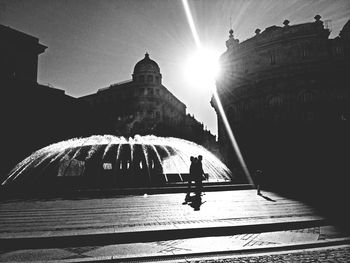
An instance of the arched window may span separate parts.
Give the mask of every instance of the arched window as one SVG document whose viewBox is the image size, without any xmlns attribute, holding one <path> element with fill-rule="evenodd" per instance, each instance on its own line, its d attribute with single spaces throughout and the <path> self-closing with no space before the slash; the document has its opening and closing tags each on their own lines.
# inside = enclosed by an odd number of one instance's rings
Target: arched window
<svg viewBox="0 0 350 263">
<path fill-rule="evenodd" d="M 280 96 L 279 95 L 271 97 L 268 101 L 268 106 L 271 107 L 279 106 L 283 104 L 283 98 Z"/>
</svg>

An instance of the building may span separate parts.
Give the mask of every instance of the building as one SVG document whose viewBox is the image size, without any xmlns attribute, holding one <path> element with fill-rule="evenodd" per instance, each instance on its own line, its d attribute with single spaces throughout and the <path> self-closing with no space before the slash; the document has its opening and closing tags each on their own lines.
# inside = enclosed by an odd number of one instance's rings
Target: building
<svg viewBox="0 0 350 263">
<path fill-rule="evenodd" d="M 44 52 L 47 47 L 39 43 L 39 39 L 3 25 L 0 25 L 0 33 L 2 41 L 0 43 L 1 52 L 0 71 L 0 79 L 1 83 L 6 83 L 11 81 L 22 82 L 29 84 L 35 84 L 37 80 L 38 56 Z"/>
<path fill-rule="evenodd" d="M 203 129 L 203 125 L 190 116 L 186 114 L 186 106 L 162 85 L 162 77 L 158 64 L 149 58 L 148 54 L 135 65 L 132 80 L 114 84 L 93 94 L 79 98 L 74 98 L 65 94 L 64 90 L 37 83 L 38 57 L 45 51 L 47 47 L 39 43 L 39 39 L 6 26 L 0 25 L 1 48 L 0 53 L 0 83 L 2 88 L 1 95 L 2 101 L 1 105 L 2 135 L 5 139 L 3 145 L 6 156 L 0 167 L 0 177 L 5 174 L 17 163 L 34 151 L 53 143 L 75 137 L 88 136 L 94 134 L 111 134 L 125 136 L 132 136 L 136 134 L 153 134 L 161 136 L 170 136 L 187 139 L 201 144 L 210 149 L 217 149 L 215 138 L 209 131 Z"/>
<path fill-rule="evenodd" d="M 344 179 L 348 157 L 341 152 L 349 147 L 350 95 L 349 84 L 350 62 L 350 20 L 346 23 L 338 37 L 330 40 L 330 21 L 323 21 L 318 14 L 314 22 L 292 25 L 286 19 L 281 26 L 270 26 L 263 31 L 257 29 L 254 36 L 242 42 L 234 38 L 232 29 L 226 43 L 227 51 L 219 58 L 223 71 L 216 84 L 219 97 L 230 124 L 250 170 L 261 169 L 266 171 L 266 181 L 271 184 L 296 184 L 302 181 L 311 184 L 318 180 L 326 184 L 330 175 L 335 172 Z M 218 115 L 218 140 L 226 161 L 232 169 L 239 166 L 218 109 L 216 101 L 212 99 L 211 103 Z"/>
<path fill-rule="evenodd" d="M 37 83 L 38 61 L 38 56 L 45 51 L 47 47 L 39 43 L 38 38 L 29 35 L 6 26 L 0 24 L 0 66 L 1 104 L 0 108 L 1 126 L 2 126 L 1 133 L 3 139 L 2 148 L 5 156 L 0 166 L 0 177 L 5 175 L 13 166 L 36 150 L 55 142 L 78 136 L 86 135 L 87 127 L 83 121 L 87 109 L 76 99 L 65 94 L 63 90 L 43 85 Z"/>
<path fill-rule="evenodd" d="M 194 117 L 186 114 L 186 105 L 173 95 L 162 83 L 162 76 L 159 65 L 146 53 L 144 58 L 136 63 L 132 75 L 132 79 L 124 82 L 117 83 L 105 88 L 99 89 L 96 93 L 81 97 L 80 100 L 88 102 L 92 110 L 99 116 L 102 121 L 101 127 L 104 127 L 104 133 L 128 137 L 138 134 L 142 135 L 151 134 L 162 136 L 169 136 L 187 139 L 214 149 L 216 144 L 215 137 L 208 131 L 204 130 L 203 125 L 197 121 Z"/>
</svg>

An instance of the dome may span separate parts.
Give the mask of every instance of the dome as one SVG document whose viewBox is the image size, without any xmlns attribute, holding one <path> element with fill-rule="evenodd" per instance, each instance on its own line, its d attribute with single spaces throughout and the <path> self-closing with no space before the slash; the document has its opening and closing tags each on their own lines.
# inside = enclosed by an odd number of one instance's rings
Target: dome
<svg viewBox="0 0 350 263">
<path fill-rule="evenodd" d="M 160 69 L 157 63 L 151 59 L 150 60 L 149 55 L 150 54 L 146 53 L 144 59 L 143 59 L 136 63 L 135 67 L 134 68 L 134 74 L 145 73 L 153 73 L 160 74 Z"/>
</svg>

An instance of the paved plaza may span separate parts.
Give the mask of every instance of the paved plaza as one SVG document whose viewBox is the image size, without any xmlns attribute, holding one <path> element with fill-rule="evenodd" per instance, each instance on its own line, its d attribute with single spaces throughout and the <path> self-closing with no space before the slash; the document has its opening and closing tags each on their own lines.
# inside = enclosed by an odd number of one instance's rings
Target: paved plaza
<svg viewBox="0 0 350 263">
<path fill-rule="evenodd" d="M 106 198 L 78 198 L 70 199 L 60 198 L 44 200 L 40 199 L 24 200 L 9 200 L 0 202 L 0 262 L 57 260 L 68 262 L 74 262 L 100 260 L 111 260 L 128 261 L 142 258 L 146 261 L 161 257 L 167 260 L 177 255 L 179 262 L 185 258 L 195 261 L 216 261 L 210 255 L 214 253 L 229 262 L 238 257 L 247 257 L 241 262 L 255 262 L 253 261 L 243 261 L 258 257 L 258 262 L 270 262 L 261 260 L 268 254 L 281 261 L 286 257 L 303 257 L 302 249 L 306 249 L 309 257 L 316 255 L 324 255 L 325 262 L 331 257 L 336 260 L 342 257 L 349 259 L 349 240 L 346 234 L 310 206 L 271 192 L 263 192 L 263 196 L 257 195 L 255 190 L 206 192 L 202 197 L 202 204 L 199 211 L 195 211 L 190 205 L 183 204 L 185 193 L 117 196 Z"/>
</svg>

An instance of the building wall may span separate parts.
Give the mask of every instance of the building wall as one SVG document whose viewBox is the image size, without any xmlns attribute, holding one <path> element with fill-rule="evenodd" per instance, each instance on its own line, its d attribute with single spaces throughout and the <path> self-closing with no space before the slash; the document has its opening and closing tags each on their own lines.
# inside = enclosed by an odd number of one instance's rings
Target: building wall
<svg viewBox="0 0 350 263">
<path fill-rule="evenodd" d="M 1 97 L 0 110 L 2 145 L 2 149 L 4 156 L 0 165 L 0 177 L 4 176 L 19 162 L 33 152 L 43 147 L 56 142 L 74 137 L 86 136 L 94 132 L 88 129 L 87 122 L 94 119 L 90 114 L 88 121 L 85 114 L 89 115 L 88 108 L 76 99 L 66 95 L 64 91 L 55 88 L 37 84 L 38 56 L 47 48 L 40 44 L 38 39 L 7 27 L 0 25 L 0 62 L 1 68 L 0 74 Z"/>
<path fill-rule="evenodd" d="M 97 93 L 88 95 L 80 98 L 80 100 L 88 102 L 92 111 L 102 118 L 102 133 L 108 133 L 120 136 L 131 137 L 137 134 L 144 135 L 150 134 L 167 137 L 174 137 L 186 139 L 203 145 L 210 150 L 218 152 L 215 137 L 209 131 L 205 130 L 203 124 L 199 123 L 194 117 L 186 114 L 186 105 L 178 99 L 161 83 L 162 79 L 159 67 L 156 62 L 150 59 L 147 53 L 144 59 L 140 61 L 136 64 L 132 76 L 132 80 L 121 82 L 99 90 Z"/>
<path fill-rule="evenodd" d="M 337 165 L 339 174 L 345 171 L 344 162 L 340 163 L 343 157 L 339 151 L 349 139 L 348 134 L 350 117 L 348 79 L 350 63 L 348 50 L 349 40 L 342 36 L 329 40 L 329 30 L 317 15 L 314 22 L 296 25 L 289 25 L 289 21 L 285 21 L 284 26 L 272 26 L 263 31 L 257 30 L 255 36 L 241 43 L 231 35 L 227 43 L 228 50 L 219 58 L 224 71 L 217 81 L 217 88 L 221 102 L 250 170 L 263 169 L 269 174 L 271 183 L 294 177 L 298 172 L 300 176 L 333 170 Z M 212 104 L 218 115 L 219 144 L 223 148 L 226 161 L 233 169 L 239 165 L 223 124 L 214 99 L 212 99 Z M 348 30 L 343 30 L 343 36 L 347 34 Z M 329 163 L 323 166 L 317 164 L 322 163 Z M 281 177 L 283 173 L 289 174 Z"/>
<path fill-rule="evenodd" d="M 1 38 L 0 45 L 1 54 L 0 65 L 0 78 L 2 83 L 12 81 L 14 80 L 29 83 L 36 83 L 37 79 L 38 55 L 44 52 L 47 47 L 40 44 L 38 39 L 34 37 L 0 24 L 0 34 Z"/>
<path fill-rule="evenodd" d="M 153 131 L 161 124 L 165 124 L 174 127 L 181 122 L 186 114 L 186 109 L 184 104 L 180 102 L 162 85 L 140 85 L 132 81 L 118 85 L 113 85 L 107 89 L 101 90 L 95 94 L 90 95 L 80 98 L 83 100 L 88 101 L 92 108 L 94 110 L 105 117 L 109 131 L 110 132 L 117 135 L 132 136 L 136 134 L 147 134 Z"/>
</svg>

